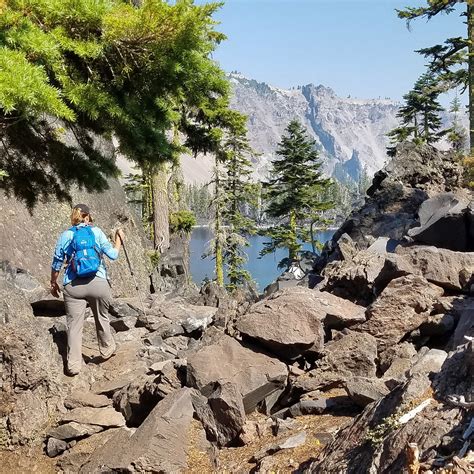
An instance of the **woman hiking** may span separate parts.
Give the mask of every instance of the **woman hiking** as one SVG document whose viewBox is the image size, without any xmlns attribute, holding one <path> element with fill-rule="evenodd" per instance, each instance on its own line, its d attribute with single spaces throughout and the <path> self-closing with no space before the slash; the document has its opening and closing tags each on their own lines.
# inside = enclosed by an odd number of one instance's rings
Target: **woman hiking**
<svg viewBox="0 0 474 474">
<path fill-rule="evenodd" d="M 63 281 L 64 299 L 67 317 L 67 334 L 68 344 L 66 373 L 70 376 L 75 376 L 80 372 L 82 364 L 82 334 L 85 314 L 87 303 L 91 308 L 94 316 L 100 353 L 104 361 L 114 354 L 116 347 L 114 339 L 111 332 L 108 315 L 111 293 L 105 266 L 102 258 L 104 254 L 112 260 L 117 260 L 124 234 L 121 229 L 116 232 L 114 245 L 111 244 L 101 229 L 92 225 L 92 219 L 88 205 L 78 203 L 73 209 L 71 215 L 71 223 L 72 227 L 62 233 L 57 242 L 53 258 L 51 276 L 51 294 L 56 297 L 60 296 L 61 291 L 57 280 L 62 266 L 66 259 L 67 264 L 64 274 Z"/>
</svg>

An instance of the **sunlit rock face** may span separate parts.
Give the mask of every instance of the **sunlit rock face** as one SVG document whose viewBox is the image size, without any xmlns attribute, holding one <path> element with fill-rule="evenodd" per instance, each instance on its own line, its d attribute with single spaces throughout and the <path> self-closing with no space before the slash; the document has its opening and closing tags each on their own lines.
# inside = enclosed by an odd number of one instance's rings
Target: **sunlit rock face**
<svg viewBox="0 0 474 474">
<path fill-rule="evenodd" d="M 247 78 L 239 74 L 232 73 L 228 76 L 233 88 L 232 107 L 248 116 L 249 137 L 252 145 L 261 155 L 254 159 L 255 172 L 258 178 L 265 177 L 269 163 L 275 156 L 277 146 L 286 127 L 291 120 L 298 119 L 307 127 L 308 134 L 315 139 L 327 173 L 342 179 L 350 177 L 356 181 L 364 168 L 370 176 L 383 167 L 387 159 L 386 150 L 388 143 L 386 133 L 397 125 L 396 113 L 400 104 L 388 99 L 360 99 L 349 97 L 341 98 L 330 88 L 311 84 L 287 90 L 274 87 L 262 82 Z M 212 157 L 200 157 L 196 159 L 186 158 L 184 164 L 186 180 L 190 182 L 204 182 L 212 169 Z"/>
</svg>

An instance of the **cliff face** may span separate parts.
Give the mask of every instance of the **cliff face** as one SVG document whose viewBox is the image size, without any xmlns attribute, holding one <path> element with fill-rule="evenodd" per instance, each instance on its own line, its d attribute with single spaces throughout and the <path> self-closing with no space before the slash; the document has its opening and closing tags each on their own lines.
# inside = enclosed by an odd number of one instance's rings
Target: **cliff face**
<svg viewBox="0 0 474 474">
<path fill-rule="evenodd" d="M 233 86 L 234 94 L 232 104 L 234 108 L 249 115 L 249 130 L 252 146 L 263 154 L 257 163 L 257 169 L 264 169 L 273 155 L 283 132 L 289 121 L 295 118 L 301 121 L 307 128 L 308 134 L 315 139 L 328 172 L 332 173 L 338 165 L 352 177 L 357 179 L 359 171 L 366 167 L 371 175 L 383 166 L 386 160 L 385 149 L 388 143 L 385 134 L 396 125 L 397 103 L 390 100 L 371 99 L 367 100 L 338 97 L 332 89 L 323 86 L 307 85 L 291 90 L 283 90 L 236 75 L 231 75 L 230 80 Z"/>
<path fill-rule="evenodd" d="M 50 267 L 55 244 L 60 233 L 70 227 L 69 219 L 71 207 L 68 203 L 60 202 L 54 199 L 48 202 L 39 202 L 30 214 L 23 202 L 0 191 L 0 212 L 3 217 L 0 222 L 0 261 L 8 261 L 12 265 L 27 271 L 33 275 L 44 287 L 49 289 Z M 120 225 L 126 232 L 126 245 L 140 286 L 144 293 L 149 290 L 149 272 L 145 246 L 145 238 L 141 224 L 130 209 L 123 189 L 117 179 L 109 179 L 109 190 L 102 193 L 91 193 L 84 190 L 70 189 L 72 204 L 85 203 L 89 205 L 95 223 L 110 237 L 112 232 Z M 123 251 L 116 262 L 105 261 L 107 266 L 112 283 L 114 296 L 134 296 L 136 292 Z M 113 161 L 115 152 L 111 143 L 104 140 L 100 142 L 100 152 Z M 74 139 L 68 138 L 74 146 Z"/>
<path fill-rule="evenodd" d="M 330 88 L 311 84 L 289 90 L 276 88 L 264 83 L 249 79 L 239 74 L 230 74 L 229 79 L 233 88 L 232 107 L 249 116 L 248 124 L 250 141 L 255 150 L 262 154 L 254 160 L 255 172 L 258 178 L 264 177 L 269 163 L 275 155 L 276 148 L 286 127 L 291 120 L 298 119 L 307 127 L 308 134 L 315 139 L 325 166 L 326 173 L 341 177 L 348 175 L 356 180 L 364 167 L 370 175 L 382 168 L 386 161 L 387 132 L 397 125 L 396 115 L 399 104 L 391 100 L 381 99 L 370 99 L 340 98 Z M 202 182 L 212 169 L 210 157 L 196 160 L 184 159 L 185 178 L 190 182 Z"/>
</svg>

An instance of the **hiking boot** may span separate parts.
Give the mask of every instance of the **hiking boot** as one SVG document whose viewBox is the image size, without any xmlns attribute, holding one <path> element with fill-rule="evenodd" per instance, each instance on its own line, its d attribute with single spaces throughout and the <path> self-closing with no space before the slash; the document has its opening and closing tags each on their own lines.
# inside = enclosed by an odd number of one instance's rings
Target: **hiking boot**
<svg viewBox="0 0 474 474">
<path fill-rule="evenodd" d="M 114 342 L 114 344 L 107 348 L 100 348 L 101 357 L 104 361 L 109 359 L 116 354 L 116 345 Z"/>
<path fill-rule="evenodd" d="M 80 372 L 80 370 L 78 369 L 71 369 L 67 368 L 65 372 L 67 376 L 73 377 L 78 375 Z"/>
</svg>

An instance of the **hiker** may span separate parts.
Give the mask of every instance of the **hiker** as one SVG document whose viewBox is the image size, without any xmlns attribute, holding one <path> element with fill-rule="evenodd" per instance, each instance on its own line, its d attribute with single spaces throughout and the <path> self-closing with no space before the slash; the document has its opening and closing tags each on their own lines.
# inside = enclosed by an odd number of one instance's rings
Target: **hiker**
<svg viewBox="0 0 474 474">
<path fill-rule="evenodd" d="M 61 291 L 57 280 L 62 266 L 66 259 L 67 264 L 63 280 L 64 299 L 67 317 L 67 332 L 68 344 L 66 373 L 71 376 L 77 375 L 81 371 L 82 359 L 82 334 L 85 314 L 87 303 L 91 308 L 94 316 L 100 353 L 103 360 L 107 360 L 114 354 L 116 347 L 114 339 L 111 332 L 108 315 L 111 293 L 103 258 L 104 254 L 112 260 L 117 260 L 124 234 L 120 228 L 116 233 L 114 246 L 111 244 L 101 229 L 92 225 L 93 220 L 88 206 L 84 204 L 77 204 L 73 209 L 71 215 L 71 223 L 72 227 L 62 233 L 57 242 L 52 263 L 51 280 L 51 294 L 56 297 L 60 296 Z"/>
</svg>

